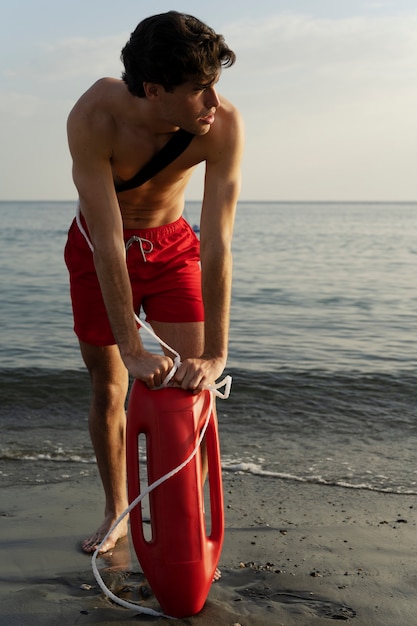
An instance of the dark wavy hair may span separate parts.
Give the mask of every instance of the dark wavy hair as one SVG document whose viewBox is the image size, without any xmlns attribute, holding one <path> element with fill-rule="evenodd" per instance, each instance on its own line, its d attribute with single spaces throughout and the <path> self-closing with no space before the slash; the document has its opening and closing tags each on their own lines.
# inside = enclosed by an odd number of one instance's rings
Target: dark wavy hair
<svg viewBox="0 0 417 626">
<path fill-rule="evenodd" d="M 121 57 L 125 70 L 121 76 L 130 91 L 134 96 L 145 97 L 143 82 L 150 82 L 162 85 L 166 91 L 172 91 L 176 87 L 193 78 L 203 84 L 209 83 L 215 79 L 222 67 L 229 67 L 236 61 L 235 53 L 227 46 L 223 37 L 193 16 L 172 11 L 165 13 L 149 17 L 139 23 L 121 53 Z"/>
</svg>

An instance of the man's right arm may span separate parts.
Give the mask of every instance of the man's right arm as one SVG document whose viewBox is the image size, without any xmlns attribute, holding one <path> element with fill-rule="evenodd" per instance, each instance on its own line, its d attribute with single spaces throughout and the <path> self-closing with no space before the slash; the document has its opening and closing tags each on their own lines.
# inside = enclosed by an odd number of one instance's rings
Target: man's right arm
<svg viewBox="0 0 417 626">
<path fill-rule="evenodd" d="M 172 360 L 166 357 L 145 352 L 138 333 L 134 316 L 131 286 L 127 270 L 123 233 L 123 225 L 114 185 L 110 161 L 111 155 L 111 144 L 112 122 L 104 112 L 95 112 L 85 105 L 76 105 L 68 118 L 68 139 L 73 162 L 73 179 L 78 191 L 81 211 L 86 221 L 94 251 L 94 262 L 111 326 L 123 360 L 131 375 L 142 380 L 151 387 L 160 385 L 163 379 L 172 366 Z"/>
</svg>

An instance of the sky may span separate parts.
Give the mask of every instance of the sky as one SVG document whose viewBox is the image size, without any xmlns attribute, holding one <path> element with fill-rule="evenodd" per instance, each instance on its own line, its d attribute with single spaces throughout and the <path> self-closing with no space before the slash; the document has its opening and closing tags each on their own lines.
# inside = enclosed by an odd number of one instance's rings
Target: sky
<svg viewBox="0 0 417 626">
<path fill-rule="evenodd" d="M 106 0 L 15 0 L 0 8 L 0 200 L 74 200 L 77 195 L 71 176 L 71 162 L 67 148 L 66 121 L 69 111 L 83 92 L 101 76 L 121 77 L 120 51 L 138 23 L 147 16 L 173 9 L 195 15 L 221 33 L 237 55 L 236 65 L 223 71 L 218 90 L 241 110 L 246 126 L 246 147 L 242 166 L 243 180 L 241 200 L 276 201 L 417 201 L 417 3 L 413 0 L 238 0 L 201 2 L 194 0 L 155 0 L 151 3 L 138 0 L 125 0 L 120 4 Z M 202 192 L 203 168 L 198 169 L 187 191 L 187 200 L 199 200 Z"/>
</svg>

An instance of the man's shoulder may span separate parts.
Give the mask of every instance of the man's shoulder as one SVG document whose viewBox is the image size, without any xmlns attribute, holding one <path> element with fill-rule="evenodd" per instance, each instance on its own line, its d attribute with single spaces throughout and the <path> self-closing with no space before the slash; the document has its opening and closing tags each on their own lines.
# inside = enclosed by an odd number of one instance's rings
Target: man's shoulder
<svg viewBox="0 0 417 626">
<path fill-rule="evenodd" d="M 220 151 L 226 153 L 233 152 L 235 148 L 241 144 L 244 133 L 244 127 L 242 117 L 237 107 L 225 98 L 220 97 L 221 106 L 217 109 L 215 121 L 209 133 L 202 138 L 202 142 L 206 143 L 210 156 L 217 155 Z"/>
<path fill-rule="evenodd" d="M 110 125 L 116 116 L 117 100 L 121 98 L 125 90 L 123 81 L 112 78 L 102 78 L 97 81 L 85 92 L 81 96 L 75 104 L 69 115 L 69 124 L 74 123 L 78 125 L 88 124 L 92 132 L 95 127 L 101 128 Z"/>
<path fill-rule="evenodd" d="M 229 122 L 233 122 L 240 123 L 241 121 L 241 115 L 238 108 L 230 101 L 220 95 L 220 101 L 221 105 L 218 111 L 220 118 L 223 118 Z"/>
<path fill-rule="evenodd" d="M 108 110 L 120 99 L 126 94 L 126 89 L 122 80 L 111 78 L 101 78 L 91 85 L 91 87 L 81 95 L 74 105 L 72 112 L 88 112 Z"/>
<path fill-rule="evenodd" d="M 232 103 L 228 100 L 220 96 L 221 105 L 216 113 L 216 122 L 213 128 L 216 132 L 212 135 L 217 135 L 219 139 L 229 139 L 234 136 L 241 134 L 243 131 L 243 121 L 239 109 Z"/>
</svg>

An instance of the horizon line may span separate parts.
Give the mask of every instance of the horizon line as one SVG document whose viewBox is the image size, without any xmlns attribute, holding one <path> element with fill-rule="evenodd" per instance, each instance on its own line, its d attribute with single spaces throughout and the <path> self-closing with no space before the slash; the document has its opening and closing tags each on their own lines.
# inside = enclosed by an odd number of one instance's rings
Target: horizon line
<svg viewBox="0 0 417 626">
<path fill-rule="evenodd" d="M 353 200 L 342 200 L 338 199 L 326 200 L 319 200 L 315 199 L 307 200 L 301 200 L 271 199 L 267 200 L 263 199 L 239 199 L 237 203 L 266 203 L 289 204 L 394 204 L 404 204 L 417 203 L 417 198 L 413 199 L 406 199 L 380 200 L 376 199 L 368 200 L 363 200 L 359 199 Z M 42 203 L 77 203 L 79 199 L 0 199 L 0 203 L 32 203 L 37 202 Z M 186 199 L 185 202 L 202 203 L 202 199 Z"/>
</svg>

